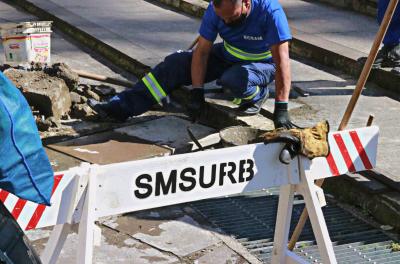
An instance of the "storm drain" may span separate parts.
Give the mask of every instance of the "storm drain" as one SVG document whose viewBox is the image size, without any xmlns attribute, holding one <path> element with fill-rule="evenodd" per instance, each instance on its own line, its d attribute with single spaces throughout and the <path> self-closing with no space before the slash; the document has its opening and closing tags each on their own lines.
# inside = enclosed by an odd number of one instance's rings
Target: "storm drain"
<svg viewBox="0 0 400 264">
<path fill-rule="evenodd" d="M 266 191 L 225 198 L 210 199 L 190 204 L 207 218 L 213 224 L 227 234 L 232 236 L 264 263 L 270 263 L 272 250 L 278 199 L 278 189 L 270 189 Z M 400 263 L 400 252 L 395 252 L 391 249 L 391 245 L 394 241 L 380 230 L 362 221 L 343 209 L 335 205 L 327 205 L 323 210 L 338 263 Z M 320 257 L 311 226 L 310 222 L 308 221 L 296 246 L 295 251 L 305 259 L 313 263 L 320 263 Z M 304 207 L 304 203 L 301 196 L 297 196 L 292 216 L 291 233 Z"/>
</svg>

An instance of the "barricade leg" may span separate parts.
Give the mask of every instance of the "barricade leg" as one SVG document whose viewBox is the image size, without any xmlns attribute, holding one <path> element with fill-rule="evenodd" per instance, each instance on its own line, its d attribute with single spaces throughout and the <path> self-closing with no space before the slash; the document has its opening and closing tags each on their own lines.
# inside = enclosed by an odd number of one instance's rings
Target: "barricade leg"
<svg viewBox="0 0 400 264">
<path fill-rule="evenodd" d="M 300 173 L 300 191 L 303 196 L 312 226 L 313 232 L 315 236 L 320 254 L 322 259 L 322 263 L 331 264 L 337 263 L 332 244 L 328 231 L 321 207 L 321 205 L 317 194 L 318 190 L 315 185 L 314 180 L 306 178 L 304 170 L 303 165 L 300 158 L 300 165 L 299 163 Z"/>
<path fill-rule="evenodd" d="M 289 232 L 291 218 L 293 205 L 294 193 L 294 185 L 285 185 L 280 187 L 279 199 L 277 215 L 275 230 L 274 239 L 274 245 L 272 257 L 272 264 L 276 264 L 285 263 L 286 254 Z"/>
<path fill-rule="evenodd" d="M 95 188 L 96 184 L 96 177 L 95 173 L 91 173 L 89 177 L 83 208 L 81 219 L 78 232 L 79 236 L 79 245 L 77 255 L 77 263 L 81 264 L 83 263 L 87 264 L 92 263 L 93 252 L 94 238 L 96 229 L 95 228 L 95 211 L 94 204 L 96 196 Z"/>
<path fill-rule="evenodd" d="M 272 257 L 272 264 L 306 263 L 308 263 L 294 253 L 288 250 L 287 246 L 288 242 L 293 205 L 294 195 L 296 185 L 286 185 L 280 187 L 279 199 L 277 216 L 275 230 L 274 241 L 274 245 Z"/>
<path fill-rule="evenodd" d="M 69 224 L 59 224 L 61 225 L 56 225 L 53 229 L 44 251 L 41 256 L 41 259 L 44 264 L 51 264 L 56 263 L 56 262 L 64 244 L 68 234 L 71 229 L 71 225 Z"/>
<path fill-rule="evenodd" d="M 72 218 L 76 208 L 76 204 L 82 194 L 79 190 L 79 184 L 86 185 L 82 176 L 77 174 L 65 188 L 59 204 L 60 208 L 57 220 L 60 224 L 54 226 L 54 227 L 41 257 L 42 262 L 47 264 L 56 263 L 62 248 L 69 233 L 71 229 Z"/>
</svg>

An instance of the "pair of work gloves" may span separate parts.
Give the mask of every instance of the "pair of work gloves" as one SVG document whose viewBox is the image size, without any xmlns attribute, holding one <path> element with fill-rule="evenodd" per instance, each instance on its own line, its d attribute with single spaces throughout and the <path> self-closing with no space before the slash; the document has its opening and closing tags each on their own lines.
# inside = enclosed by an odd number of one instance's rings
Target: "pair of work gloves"
<svg viewBox="0 0 400 264">
<path fill-rule="evenodd" d="M 188 106 L 187 106 L 190 118 L 193 122 L 197 121 L 200 117 L 201 113 L 205 110 L 205 104 L 204 89 L 201 87 L 195 87 L 190 90 L 190 100 Z M 298 127 L 292 123 L 289 116 L 288 109 L 288 102 L 280 102 L 275 104 L 275 109 L 273 115 L 273 119 L 275 128 L 284 128 L 288 129 Z"/>
<path fill-rule="evenodd" d="M 320 121 L 316 126 L 305 128 L 296 128 L 288 129 L 280 128 L 261 134 L 254 142 L 275 143 L 280 142 L 285 144 L 279 156 L 280 161 L 285 164 L 289 164 L 294 157 L 300 154 L 312 159 L 316 157 L 324 157 L 328 156 L 329 152 L 328 136 L 329 130 L 329 125 L 328 121 Z"/>
</svg>

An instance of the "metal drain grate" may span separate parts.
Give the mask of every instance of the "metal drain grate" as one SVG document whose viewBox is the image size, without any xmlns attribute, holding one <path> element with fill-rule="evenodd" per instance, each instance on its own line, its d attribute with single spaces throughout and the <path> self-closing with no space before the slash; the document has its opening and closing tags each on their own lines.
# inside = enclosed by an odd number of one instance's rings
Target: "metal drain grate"
<svg viewBox="0 0 400 264">
<path fill-rule="evenodd" d="M 278 189 L 270 189 L 266 191 L 231 197 L 206 200 L 190 204 L 205 216 L 212 223 L 226 233 L 234 237 L 253 254 L 265 263 L 270 263 L 273 241 L 278 200 Z M 379 229 L 373 227 L 336 205 L 327 205 L 323 210 L 337 259 L 339 263 L 400 263 L 400 252 L 392 252 L 390 246 L 393 240 Z M 296 246 L 295 251 L 304 258 L 311 262 L 320 263 L 320 257 L 315 241 L 310 222 L 308 221 Z M 292 231 L 304 207 L 304 203 L 301 197 L 296 197 L 292 218 Z"/>
</svg>

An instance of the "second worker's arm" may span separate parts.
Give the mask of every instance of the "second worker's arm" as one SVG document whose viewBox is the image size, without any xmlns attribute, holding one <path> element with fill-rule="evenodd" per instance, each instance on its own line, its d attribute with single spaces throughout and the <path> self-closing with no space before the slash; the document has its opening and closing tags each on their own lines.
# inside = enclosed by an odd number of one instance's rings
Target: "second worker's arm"
<svg viewBox="0 0 400 264">
<path fill-rule="evenodd" d="M 291 74 L 289 54 L 289 44 L 287 41 L 276 44 L 271 47 L 271 50 L 274 62 L 276 66 L 275 83 L 276 88 L 274 118 L 274 122 L 275 128 L 283 127 L 289 129 L 293 127 L 293 125 L 290 119 L 288 112 L 288 106 L 289 96 L 291 85 Z"/>
<path fill-rule="evenodd" d="M 204 38 L 200 36 L 196 47 L 194 51 L 193 51 L 191 67 L 192 86 L 190 101 L 188 107 L 189 114 L 193 121 L 198 119 L 203 109 L 205 103 L 203 86 L 204 86 L 206 72 L 209 55 L 212 49 L 213 43 Z"/>
</svg>

